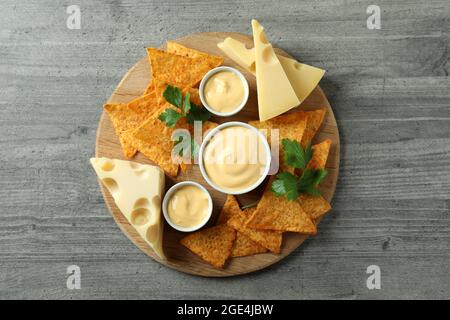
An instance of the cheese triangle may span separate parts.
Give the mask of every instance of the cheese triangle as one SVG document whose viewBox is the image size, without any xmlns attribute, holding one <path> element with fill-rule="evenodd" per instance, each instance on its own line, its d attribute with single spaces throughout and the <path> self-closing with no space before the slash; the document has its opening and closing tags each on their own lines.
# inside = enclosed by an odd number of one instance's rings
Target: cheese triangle
<svg viewBox="0 0 450 320">
<path fill-rule="evenodd" d="M 305 64 L 299 62 L 293 59 L 281 55 L 277 55 L 278 58 L 289 80 L 289 81 L 301 103 L 305 100 L 318 84 L 325 73 L 325 70 Z M 218 46 L 226 55 L 243 68 L 251 73 L 255 74 L 255 52 L 254 48 L 249 49 L 241 42 L 230 37 L 227 37 L 224 41 L 218 44 Z"/>
<path fill-rule="evenodd" d="M 268 41 L 263 28 L 257 20 L 252 20 L 252 24 L 255 52 L 256 79 L 257 83 L 258 106 L 260 121 L 264 121 L 283 113 L 297 106 L 300 102 L 296 95 L 294 90 L 290 83 L 288 78 L 276 55 L 272 46 Z"/>
<path fill-rule="evenodd" d="M 99 178 L 112 196 L 118 208 L 142 238 L 155 252 L 161 259 L 165 259 L 163 251 L 163 223 L 161 215 L 161 200 L 165 185 L 165 179 L 163 171 L 158 167 L 149 165 L 145 165 L 134 162 L 105 158 L 91 158 L 90 161 Z"/>
</svg>

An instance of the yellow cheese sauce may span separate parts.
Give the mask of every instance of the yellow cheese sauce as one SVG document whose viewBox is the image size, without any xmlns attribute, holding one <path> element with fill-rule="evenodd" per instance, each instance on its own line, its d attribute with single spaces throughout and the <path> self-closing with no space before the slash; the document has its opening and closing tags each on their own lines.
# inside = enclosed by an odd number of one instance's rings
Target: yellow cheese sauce
<svg viewBox="0 0 450 320">
<path fill-rule="evenodd" d="M 218 112 L 227 113 L 234 111 L 243 101 L 245 93 L 244 86 L 239 76 L 233 72 L 229 71 L 221 71 L 212 75 L 207 81 L 204 88 L 204 94 L 205 100 L 209 107 Z"/>
<path fill-rule="evenodd" d="M 206 173 L 208 177 L 212 182 L 226 191 L 241 191 L 255 184 L 263 174 L 267 163 L 269 160 L 261 137 L 256 133 L 248 128 L 237 126 L 232 126 L 223 129 L 216 133 L 207 144 L 204 151 L 203 162 Z"/>
<path fill-rule="evenodd" d="M 173 223 L 181 227 L 186 228 L 194 227 L 202 223 L 209 214 L 209 199 L 207 194 L 199 188 L 191 185 L 187 185 L 176 190 L 170 198 L 167 205 L 168 213 L 169 217 Z"/>
</svg>

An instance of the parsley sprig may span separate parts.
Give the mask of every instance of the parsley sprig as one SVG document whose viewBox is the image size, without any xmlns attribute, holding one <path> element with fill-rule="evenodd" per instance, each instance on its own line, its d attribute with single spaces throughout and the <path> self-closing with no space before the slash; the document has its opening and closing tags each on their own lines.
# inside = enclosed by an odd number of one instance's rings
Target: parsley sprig
<svg viewBox="0 0 450 320">
<path fill-rule="evenodd" d="M 284 163 L 288 166 L 292 167 L 295 169 L 300 169 L 301 174 L 299 175 L 289 172 L 282 172 L 277 175 L 276 179 L 272 182 L 271 189 L 275 194 L 277 196 L 286 196 L 287 199 L 291 201 L 297 199 L 300 194 L 304 193 L 316 196 L 321 195 L 317 188 L 327 175 L 327 171 L 324 169 L 316 169 L 308 168 L 308 164 L 312 158 L 313 152 L 310 142 L 304 149 L 298 141 L 287 139 L 283 139 L 282 142 L 284 149 Z"/>
<path fill-rule="evenodd" d="M 180 112 L 171 108 L 166 109 L 158 116 L 159 120 L 163 121 L 167 127 L 174 127 L 181 118 L 186 117 L 188 123 L 192 124 L 196 121 L 207 121 L 211 116 L 208 110 L 199 106 L 195 104 L 190 101 L 190 94 L 191 93 L 187 92 L 184 98 L 184 103 L 183 101 L 182 92 L 179 88 L 174 86 L 168 85 L 163 93 L 163 96 L 166 100 L 168 102 L 180 110 Z"/>
</svg>

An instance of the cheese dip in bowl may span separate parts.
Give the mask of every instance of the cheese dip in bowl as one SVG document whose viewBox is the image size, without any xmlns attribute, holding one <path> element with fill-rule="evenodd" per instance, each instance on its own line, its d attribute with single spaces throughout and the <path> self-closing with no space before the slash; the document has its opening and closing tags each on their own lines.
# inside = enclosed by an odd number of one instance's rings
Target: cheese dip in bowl
<svg viewBox="0 0 450 320">
<path fill-rule="evenodd" d="M 249 94 L 249 90 L 248 83 L 243 74 L 236 69 L 229 67 L 217 67 L 217 68 L 210 70 L 203 78 L 200 84 L 199 93 L 201 101 L 207 110 L 216 115 L 224 117 L 233 115 L 239 112 L 244 107 L 247 102 Z"/>
<path fill-rule="evenodd" d="M 212 187 L 221 192 L 229 194 L 241 194 L 246 193 L 254 189 L 262 183 L 269 171 L 271 159 L 271 155 L 270 148 L 266 139 L 256 128 L 245 123 L 239 122 L 228 122 L 218 126 L 209 132 L 205 138 L 199 150 L 199 164 L 200 170 L 204 178 Z"/>
<path fill-rule="evenodd" d="M 169 189 L 164 197 L 162 207 L 164 216 L 169 225 L 175 229 L 184 232 L 196 231 L 205 225 L 211 217 L 213 206 L 211 197 L 209 193 L 204 187 L 197 183 L 192 181 L 185 181 L 176 184 Z"/>
</svg>

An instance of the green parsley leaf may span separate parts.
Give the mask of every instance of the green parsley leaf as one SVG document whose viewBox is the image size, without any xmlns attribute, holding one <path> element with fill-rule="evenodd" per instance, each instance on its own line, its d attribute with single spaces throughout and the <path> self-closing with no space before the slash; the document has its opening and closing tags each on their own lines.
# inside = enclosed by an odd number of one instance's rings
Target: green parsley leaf
<svg viewBox="0 0 450 320">
<path fill-rule="evenodd" d="M 307 164 L 310 160 L 312 156 L 312 149 L 310 144 L 307 144 L 306 151 L 302 148 L 301 144 L 297 141 L 288 139 L 283 139 L 282 142 L 284 149 L 284 158 L 285 164 L 289 166 L 294 168 L 305 169 Z"/>
<path fill-rule="evenodd" d="M 311 185 L 307 187 L 304 191 L 306 193 L 313 196 L 319 196 L 321 195 L 318 189 L 315 188 L 317 187 L 315 187 Z"/>
<path fill-rule="evenodd" d="M 167 108 L 166 110 L 159 115 L 158 119 L 164 122 L 165 122 L 166 126 L 169 127 L 174 127 L 180 118 L 181 120 L 182 115 L 176 111 L 170 108 Z"/>
<path fill-rule="evenodd" d="M 301 176 L 288 172 L 282 172 L 278 174 L 276 180 L 272 181 L 271 189 L 276 196 L 286 196 L 287 199 L 291 201 L 297 199 L 300 194 L 303 193 L 319 197 L 320 193 L 317 187 L 325 178 L 328 172 L 324 169 L 317 169 L 306 168 L 312 158 L 313 154 L 311 143 L 308 143 L 304 150 L 298 141 L 287 139 L 283 139 L 282 142 L 284 149 L 284 160 L 286 165 L 295 168 L 301 169 Z"/>
<path fill-rule="evenodd" d="M 189 113 L 186 114 L 186 116 L 188 123 L 193 124 L 195 120 L 196 121 L 200 121 L 204 122 L 208 120 L 211 116 L 211 114 L 206 108 L 202 108 L 192 103 L 190 103 L 190 108 Z"/>
<path fill-rule="evenodd" d="M 323 169 L 319 169 L 314 172 L 314 174 L 313 183 L 311 183 L 315 186 L 319 185 L 325 178 L 326 177 L 328 173 L 327 170 Z"/>
<path fill-rule="evenodd" d="M 179 88 L 169 85 L 168 85 L 164 91 L 163 95 L 166 100 L 173 105 L 182 111 L 182 114 L 178 113 L 172 109 L 166 109 L 158 118 L 165 123 L 167 127 L 173 127 L 178 121 L 181 117 L 186 117 L 188 123 L 192 124 L 196 121 L 200 121 L 205 122 L 211 117 L 211 113 L 205 108 L 196 105 L 190 101 L 190 94 L 191 93 L 187 92 L 184 98 L 184 107 L 183 102 L 182 92 Z"/>
<path fill-rule="evenodd" d="M 163 93 L 163 97 L 167 100 L 166 101 L 180 109 L 182 109 L 182 92 L 179 88 L 169 85 L 168 85 Z"/>
<path fill-rule="evenodd" d="M 275 194 L 277 196 L 285 195 L 287 199 L 291 201 L 296 199 L 299 195 L 298 186 L 298 178 L 294 174 L 287 172 L 282 172 L 277 175 L 277 179 L 272 183 L 271 189 Z"/>
<path fill-rule="evenodd" d="M 299 179 L 298 186 L 298 188 L 302 191 L 304 191 L 308 186 L 313 184 L 314 180 L 314 176 L 315 170 L 313 169 L 305 169 Z"/>
</svg>

